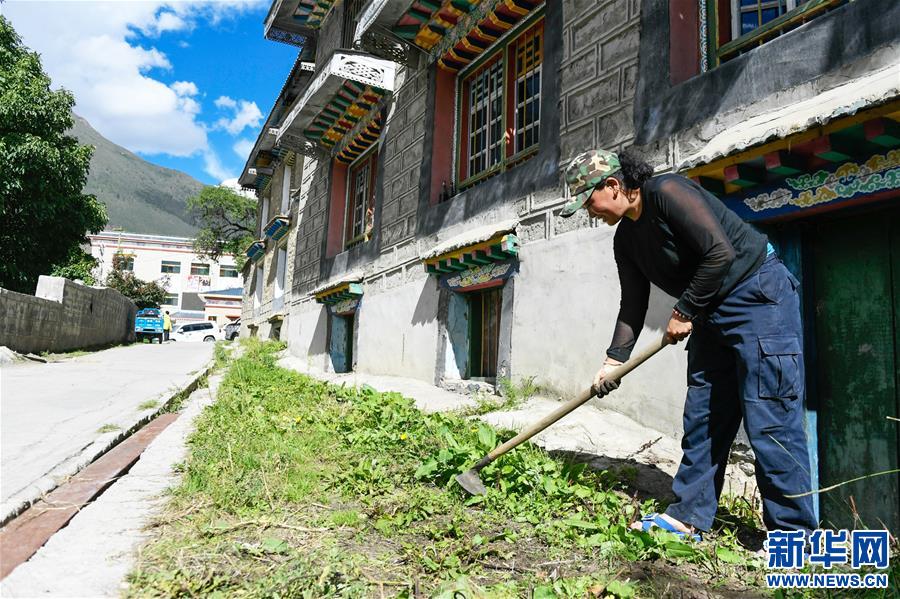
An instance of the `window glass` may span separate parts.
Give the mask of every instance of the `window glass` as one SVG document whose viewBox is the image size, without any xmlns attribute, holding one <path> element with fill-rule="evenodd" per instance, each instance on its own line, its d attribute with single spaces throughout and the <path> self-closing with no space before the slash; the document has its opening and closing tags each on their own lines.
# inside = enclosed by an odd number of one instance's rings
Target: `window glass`
<svg viewBox="0 0 900 599">
<path fill-rule="evenodd" d="M 366 240 L 371 230 L 374 208 L 374 192 L 377 161 L 377 152 L 373 151 L 353 164 L 349 170 L 348 181 L 346 222 L 345 227 L 345 247 L 351 247 Z"/>
<path fill-rule="evenodd" d="M 220 277 L 227 278 L 238 278 L 238 273 L 236 267 L 230 266 L 220 266 Z"/>
<path fill-rule="evenodd" d="M 208 276 L 210 273 L 210 264 L 195 263 L 191 263 L 191 275 L 199 275 Z"/>
<path fill-rule="evenodd" d="M 179 261 L 172 261 L 162 260 L 161 271 L 163 273 L 180 273 L 180 269 L 181 265 Z"/>
<path fill-rule="evenodd" d="M 113 257 L 113 268 L 118 270 L 127 271 L 134 271 L 134 256 L 127 254 L 115 254 Z"/>
<path fill-rule="evenodd" d="M 178 294 L 167 294 L 163 303 L 166 305 L 177 306 L 179 298 Z"/>
<path fill-rule="evenodd" d="M 504 41 L 484 63 L 462 76 L 460 104 L 462 108 L 460 142 L 459 179 L 464 187 L 505 168 L 530 155 L 539 144 L 540 135 L 543 47 L 543 21 L 539 20 L 508 41 Z"/>
</svg>

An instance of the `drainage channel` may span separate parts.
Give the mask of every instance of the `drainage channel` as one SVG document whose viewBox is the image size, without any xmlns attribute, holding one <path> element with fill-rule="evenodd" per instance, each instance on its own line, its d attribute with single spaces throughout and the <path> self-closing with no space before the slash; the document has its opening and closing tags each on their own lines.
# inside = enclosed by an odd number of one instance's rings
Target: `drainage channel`
<svg viewBox="0 0 900 599">
<path fill-rule="evenodd" d="M 85 506 L 98 497 L 119 478 L 127 473 L 151 442 L 178 417 L 179 413 L 164 413 L 121 442 L 11 521 L 0 532 L 0 581 L 18 566 L 29 559 L 58 531 L 67 525 L 72 518 Z"/>
</svg>

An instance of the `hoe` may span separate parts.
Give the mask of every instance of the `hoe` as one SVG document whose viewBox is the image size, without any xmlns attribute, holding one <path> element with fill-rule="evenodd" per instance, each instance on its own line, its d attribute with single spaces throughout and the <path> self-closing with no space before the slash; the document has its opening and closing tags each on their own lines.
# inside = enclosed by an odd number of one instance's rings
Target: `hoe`
<svg viewBox="0 0 900 599">
<path fill-rule="evenodd" d="M 575 398 L 563 404 L 554 411 L 530 426 L 511 439 L 497 447 L 485 456 L 469 470 L 457 476 L 456 480 L 465 491 L 472 495 L 482 495 L 486 493 L 486 489 L 479 476 L 480 470 L 500 457 L 550 426 L 592 398 L 595 394 L 592 389 L 588 389 Z M 665 335 L 660 340 L 647 348 L 610 372 L 608 377 L 617 382 L 670 343 Z"/>
</svg>

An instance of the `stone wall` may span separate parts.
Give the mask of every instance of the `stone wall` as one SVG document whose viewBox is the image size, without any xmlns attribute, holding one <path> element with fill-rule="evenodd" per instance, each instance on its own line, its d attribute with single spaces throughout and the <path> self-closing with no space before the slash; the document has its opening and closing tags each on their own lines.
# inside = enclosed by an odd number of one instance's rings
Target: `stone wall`
<svg viewBox="0 0 900 599">
<path fill-rule="evenodd" d="M 383 203 L 381 215 L 382 248 L 387 249 L 411 237 L 416 231 L 416 208 L 418 203 L 421 166 L 425 146 L 424 142 L 426 122 L 426 89 L 428 82 L 427 70 L 423 68 L 417 69 L 406 68 L 400 70 L 397 77 L 397 90 L 392 98 L 381 147 L 383 154 L 383 176 L 380 183 L 383 193 Z"/>
<path fill-rule="evenodd" d="M 601 2 L 581 0 L 567 0 L 564 4 L 564 39 L 563 66 L 560 74 L 561 94 L 560 108 L 561 118 L 561 160 L 565 162 L 588 148 L 620 149 L 634 138 L 632 97 L 636 88 L 640 25 L 640 8 L 637 0 L 614 0 Z"/>
<path fill-rule="evenodd" d="M 50 351 L 55 352 L 91 348 L 110 344 L 134 341 L 135 304 L 115 290 L 88 287 L 60 277 L 40 276 L 35 296 L 17 293 L 0 288 L 0 344 L 21 353 Z"/>
</svg>

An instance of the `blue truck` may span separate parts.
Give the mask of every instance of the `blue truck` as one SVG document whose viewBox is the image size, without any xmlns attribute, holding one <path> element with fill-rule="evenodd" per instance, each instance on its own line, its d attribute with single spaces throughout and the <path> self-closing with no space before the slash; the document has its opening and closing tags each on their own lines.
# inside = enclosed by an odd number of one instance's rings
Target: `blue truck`
<svg viewBox="0 0 900 599">
<path fill-rule="evenodd" d="M 135 326 L 135 333 L 138 342 L 142 342 L 146 337 L 152 344 L 153 338 L 157 339 L 159 343 L 162 343 L 164 338 L 164 320 L 160 309 L 156 308 L 145 308 L 138 311 L 136 315 Z"/>
</svg>

